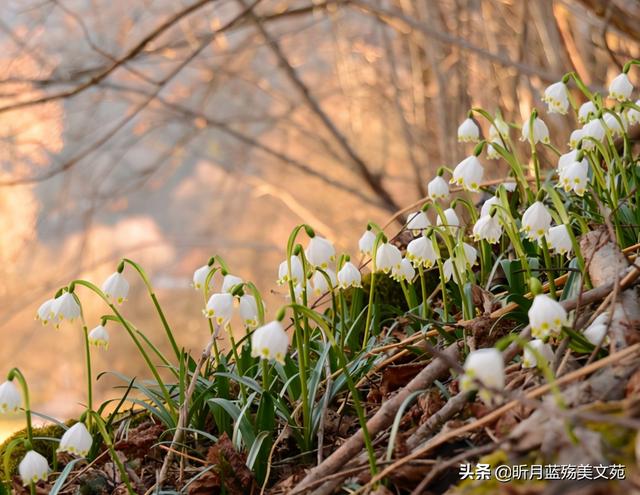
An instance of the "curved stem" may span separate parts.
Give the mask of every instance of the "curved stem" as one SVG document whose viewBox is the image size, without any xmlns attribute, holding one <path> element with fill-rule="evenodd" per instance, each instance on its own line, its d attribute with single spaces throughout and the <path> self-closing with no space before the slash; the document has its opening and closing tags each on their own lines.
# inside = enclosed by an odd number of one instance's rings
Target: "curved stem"
<svg viewBox="0 0 640 495">
<path fill-rule="evenodd" d="M 86 287 L 98 295 L 110 308 L 121 324 L 122 324 L 139 351 L 157 382 L 159 387 L 172 414 L 175 418 L 176 411 L 170 395 L 155 366 L 138 338 L 134 330 L 116 308 L 99 288 L 92 283 L 84 280 L 79 279 L 72 282 L 73 283 Z"/>
<path fill-rule="evenodd" d="M 164 314 L 151 284 L 145 272 L 139 264 L 127 258 L 123 258 L 123 262 L 130 264 L 138 273 L 143 281 L 151 298 L 157 312 L 159 316 L 166 334 L 178 360 L 180 359 L 180 350 L 173 335 L 173 333 Z"/>
<path fill-rule="evenodd" d="M 27 382 L 21 371 L 17 368 L 12 368 L 8 374 L 8 380 L 12 382 L 13 378 L 17 379 L 22 389 L 24 402 L 25 417 L 27 425 L 27 437 L 29 445 L 29 449 L 33 449 L 33 439 L 32 416 L 31 412 L 29 391 Z"/>
</svg>

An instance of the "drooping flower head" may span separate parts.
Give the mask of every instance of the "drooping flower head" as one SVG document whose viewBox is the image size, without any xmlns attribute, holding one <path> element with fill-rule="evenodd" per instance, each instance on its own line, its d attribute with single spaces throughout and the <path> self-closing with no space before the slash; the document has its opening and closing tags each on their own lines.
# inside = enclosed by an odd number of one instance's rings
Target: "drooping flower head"
<svg viewBox="0 0 640 495">
<path fill-rule="evenodd" d="M 373 255 L 372 254 L 376 238 L 376 235 L 370 230 L 366 230 L 363 234 L 359 240 L 359 249 L 362 254 L 369 256 Z"/>
<path fill-rule="evenodd" d="M 89 343 L 97 347 L 103 347 L 107 350 L 109 343 L 109 335 L 104 325 L 99 325 L 92 329 L 88 336 Z"/>
<path fill-rule="evenodd" d="M 199 290 L 204 289 L 206 281 L 211 271 L 215 268 L 213 266 L 205 265 L 194 271 L 193 278 L 193 284 L 194 289 Z"/>
<path fill-rule="evenodd" d="M 462 391 L 470 391 L 480 389 L 479 395 L 482 400 L 487 403 L 491 403 L 494 397 L 494 392 L 499 392 L 503 390 L 505 385 L 505 376 L 503 358 L 501 352 L 494 348 L 484 348 L 470 352 L 465 361 L 464 368 L 465 373 L 460 380 L 460 387 Z"/>
<path fill-rule="evenodd" d="M 491 244 L 494 244 L 498 242 L 502 234 L 502 227 L 498 220 L 498 215 L 491 216 L 489 215 L 485 215 L 480 217 L 473 227 L 473 236 L 474 240 L 484 240 Z"/>
<path fill-rule="evenodd" d="M 291 271 L 290 275 L 289 270 L 288 264 L 286 260 L 281 263 L 279 267 L 278 283 L 281 285 L 289 282 L 290 280 L 294 285 L 300 283 L 300 281 L 304 279 L 304 274 L 302 262 L 299 256 L 294 255 L 290 257 Z"/>
<path fill-rule="evenodd" d="M 545 90 L 542 99 L 548 106 L 549 113 L 553 113 L 566 114 L 569 107 L 569 98 L 567 86 L 564 82 L 560 81 L 550 85 Z"/>
<path fill-rule="evenodd" d="M 402 257 L 400 250 L 395 246 L 387 242 L 379 244 L 376 254 L 376 268 L 386 274 L 394 268 L 400 268 Z"/>
<path fill-rule="evenodd" d="M 477 156 L 471 155 L 459 163 L 454 170 L 452 178 L 450 182 L 462 187 L 466 190 L 474 192 L 478 191 L 484 175 L 484 169 Z"/>
<path fill-rule="evenodd" d="M 414 235 L 418 235 L 421 231 L 427 229 L 431 224 L 425 212 L 423 211 L 419 211 L 409 214 L 407 224 L 407 229 L 411 231 Z"/>
<path fill-rule="evenodd" d="M 391 272 L 391 278 L 398 282 L 403 281 L 408 282 L 412 281 L 415 276 L 415 270 L 411 263 L 408 259 L 404 258 L 401 262 L 399 267 L 394 267 Z"/>
<path fill-rule="evenodd" d="M 479 128 L 472 118 L 466 118 L 458 128 L 457 132 L 458 142 L 479 142 L 480 132 Z"/>
<path fill-rule="evenodd" d="M 424 235 L 423 235 L 409 242 L 406 252 L 406 258 L 412 262 L 415 267 L 421 266 L 428 270 L 430 268 L 436 263 L 437 257 L 432 241 Z"/>
<path fill-rule="evenodd" d="M 588 102 L 583 103 L 580 107 L 578 111 L 578 120 L 581 124 L 585 124 L 593 117 L 597 114 L 598 110 L 594 103 L 590 100 L 586 101 Z"/>
<path fill-rule="evenodd" d="M 319 296 L 331 290 L 331 288 L 336 286 L 337 281 L 336 274 L 332 269 L 326 268 L 323 273 L 317 269 L 314 273 L 311 280 L 311 284 L 313 288 L 313 295 Z M 329 282 L 327 279 L 328 276 Z"/>
<path fill-rule="evenodd" d="M 37 311 L 36 319 L 42 322 L 43 325 L 45 325 L 54 318 L 55 314 L 53 310 L 53 305 L 56 299 L 51 298 L 41 304 Z"/>
<path fill-rule="evenodd" d="M 205 310 L 202 311 L 206 318 L 213 319 L 218 325 L 225 326 L 228 324 L 231 319 L 233 312 L 233 296 L 228 293 L 215 293 L 209 298 Z"/>
<path fill-rule="evenodd" d="M 250 355 L 263 359 L 276 361 L 283 364 L 289 345 L 289 339 L 280 321 L 272 321 L 256 329 L 253 333 L 251 339 L 252 350 Z"/>
<path fill-rule="evenodd" d="M 434 201 L 438 199 L 445 199 L 449 197 L 449 188 L 447 183 L 445 179 L 441 176 L 437 176 L 428 183 L 428 197 Z"/>
<path fill-rule="evenodd" d="M 531 134 L 530 119 L 525 120 L 522 127 L 522 134 L 521 141 L 528 141 L 532 136 L 533 144 L 540 142 L 544 144 L 550 144 L 549 131 L 547 126 L 543 120 L 536 116 L 533 122 L 533 129 Z"/>
<path fill-rule="evenodd" d="M 580 161 L 575 161 L 561 170 L 559 175 L 560 183 L 566 192 L 572 191 L 579 196 L 584 196 L 589 179 L 588 174 L 589 169 L 587 160 L 582 160 Z"/>
<path fill-rule="evenodd" d="M 361 278 L 361 274 L 357 267 L 349 261 L 347 261 L 338 272 L 337 276 L 338 286 L 342 289 L 346 289 L 350 287 L 362 287 Z"/>
<path fill-rule="evenodd" d="M 258 324 L 259 314 L 258 304 L 255 297 L 250 294 L 244 294 L 240 297 L 239 304 L 239 311 L 243 321 L 245 327 L 249 329 L 256 328 Z"/>
<path fill-rule="evenodd" d="M 39 481 L 46 481 L 48 477 L 49 467 L 47 459 L 40 454 L 30 449 L 25 455 L 18 467 L 18 471 L 25 487 L 32 483 L 36 483 Z"/>
<path fill-rule="evenodd" d="M 539 339 L 532 340 L 524 347 L 522 365 L 525 368 L 532 368 L 539 365 L 537 354 L 543 359 L 547 366 L 553 360 L 554 354 L 550 345 Z"/>
<path fill-rule="evenodd" d="M 549 212 L 542 202 L 536 200 L 524 213 L 522 219 L 522 230 L 529 240 L 536 241 L 548 232 L 552 218 Z"/>
<path fill-rule="evenodd" d="M 73 294 L 69 292 L 65 292 L 57 297 L 52 304 L 51 309 L 53 314 L 51 320 L 55 321 L 58 326 L 63 320 L 73 321 L 76 318 L 80 316 L 81 311 L 80 307 Z"/>
<path fill-rule="evenodd" d="M 122 273 L 116 271 L 107 278 L 102 285 L 102 290 L 107 298 L 112 301 L 122 304 L 126 300 L 129 290 L 129 284 Z"/>
<path fill-rule="evenodd" d="M 446 223 L 445 227 L 446 226 L 451 233 L 455 233 L 460 224 L 460 221 L 454 209 L 453 208 L 449 208 L 443 211 Z M 442 223 L 442 219 L 440 215 L 438 215 L 436 225 L 441 227 Z"/>
<path fill-rule="evenodd" d="M 571 252 L 572 248 L 572 242 L 567 225 L 561 224 L 550 228 L 546 237 L 548 245 L 551 251 L 561 255 L 565 255 Z"/>
<path fill-rule="evenodd" d="M 326 268 L 328 267 L 330 262 L 335 258 L 335 249 L 332 243 L 328 240 L 322 237 L 316 235 L 310 239 L 309 244 L 305 252 L 306 258 L 313 267 Z"/>
<path fill-rule="evenodd" d="M 238 285 L 245 283 L 242 278 L 231 274 L 226 274 L 223 279 L 221 287 L 221 292 L 227 292 L 231 293 L 234 287 Z"/>
<path fill-rule="evenodd" d="M 613 79 L 609 86 L 609 98 L 622 102 L 629 100 L 633 90 L 633 86 L 630 81 L 626 73 L 621 73 Z"/>
<path fill-rule="evenodd" d="M 17 412 L 20 407 L 22 402 L 20 392 L 13 381 L 4 381 L 0 386 L 0 414 L 3 413 Z"/>
<path fill-rule="evenodd" d="M 535 296 L 533 303 L 528 313 L 532 336 L 541 339 L 545 339 L 550 336 L 556 336 L 560 334 L 562 327 L 568 324 L 566 311 L 561 304 L 545 294 L 540 294 Z"/>
<path fill-rule="evenodd" d="M 84 424 L 79 422 L 69 428 L 62 437 L 57 452 L 64 452 L 81 457 L 86 457 L 88 454 L 93 442 L 92 436 L 91 435 Z"/>
<path fill-rule="evenodd" d="M 605 312 L 596 317 L 586 330 L 585 328 L 583 335 L 593 346 L 604 345 L 608 345 L 609 343 L 608 331 L 609 327 L 609 314 Z"/>
</svg>

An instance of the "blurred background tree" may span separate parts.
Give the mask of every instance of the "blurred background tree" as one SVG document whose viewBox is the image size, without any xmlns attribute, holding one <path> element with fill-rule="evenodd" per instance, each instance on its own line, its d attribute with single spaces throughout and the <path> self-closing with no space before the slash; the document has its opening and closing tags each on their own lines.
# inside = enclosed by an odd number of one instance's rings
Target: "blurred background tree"
<svg viewBox="0 0 640 495">
<path fill-rule="evenodd" d="M 573 69 L 594 89 L 618 73 L 622 62 L 640 56 L 640 3 L 633 0 L 315 0 L 2 0 L 0 24 L 0 363 L 21 366 L 29 376 L 41 409 L 62 416 L 74 411 L 82 366 L 80 330 L 69 326 L 57 332 L 32 321 L 38 305 L 76 275 L 102 280 L 124 254 L 145 264 L 186 348 L 200 349 L 209 331 L 199 312 L 203 303 L 189 287 L 191 273 L 215 252 L 226 258 L 236 274 L 255 281 L 266 292 L 273 288 L 278 263 L 284 256 L 285 235 L 303 219 L 350 253 L 369 218 L 382 222 L 395 210 L 425 195 L 427 183 L 440 165 L 453 166 L 470 151 L 456 142 L 456 129 L 472 105 L 501 112 L 507 121 L 522 122 L 534 107 L 541 109 L 556 146 L 566 148 L 567 120 L 545 115 L 539 98 L 545 87 Z M 138 373 L 126 351 L 130 344 L 113 331 L 114 350 L 103 354 L 96 367 Z M 127 316 L 152 332 L 158 324 L 142 291 L 134 289 Z M 500 162 L 488 162 L 490 176 L 499 178 L 506 168 Z M 89 325 L 97 324 L 100 305 L 88 309 Z M 272 310 L 282 295 L 272 292 L 268 298 Z M 53 362 L 57 365 L 54 377 L 44 371 Z M 105 380 L 101 390 L 104 395 L 113 383 Z"/>
</svg>

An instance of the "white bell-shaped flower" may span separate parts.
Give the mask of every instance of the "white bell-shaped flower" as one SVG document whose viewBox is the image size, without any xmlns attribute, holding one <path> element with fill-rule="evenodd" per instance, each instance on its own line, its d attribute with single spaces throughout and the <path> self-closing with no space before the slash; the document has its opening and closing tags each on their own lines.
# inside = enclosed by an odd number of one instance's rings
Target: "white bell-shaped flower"
<svg viewBox="0 0 640 495">
<path fill-rule="evenodd" d="M 108 348 L 110 337 L 104 325 L 98 325 L 89 332 L 88 339 L 89 343 L 97 347 L 103 347 L 106 349 Z"/>
<path fill-rule="evenodd" d="M 549 131 L 547 126 L 543 120 L 538 117 L 536 117 L 533 122 L 533 127 L 532 136 L 534 144 L 540 142 L 544 144 L 550 144 Z M 521 141 L 528 141 L 530 138 L 530 119 L 528 119 L 523 123 L 522 130 L 522 134 Z"/>
<path fill-rule="evenodd" d="M 228 324 L 233 314 L 233 305 L 234 299 L 232 295 L 228 293 L 214 293 L 209 299 L 205 309 L 203 312 L 206 318 L 212 319 L 219 325 L 224 326 Z"/>
<path fill-rule="evenodd" d="M 60 452 L 64 452 L 81 457 L 86 457 L 88 454 L 93 442 L 92 437 L 85 425 L 81 421 L 72 426 L 65 432 L 60 441 L 57 451 Z"/>
<path fill-rule="evenodd" d="M 502 118 L 498 116 L 494 120 L 489 129 L 489 140 L 494 141 L 501 142 L 503 137 L 508 137 L 509 133 L 509 125 Z"/>
<path fill-rule="evenodd" d="M 561 155 L 558 160 L 556 169 L 559 174 L 568 166 L 577 160 L 578 154 L 578 150 L 573 149 L 567 153 Z"/>
<path fill-rule="evenodd" d="M 257 328 L 259 317 L 259 311 L 258 304 L 255 297 L 250 294 L 243 294 L 239 299 L 239 311 L 245 327 L 249 329 Z"/>
<path fill-rule="evenodd" d="M 30 449 L 25 455 L 18 467 L 18 470 L 24 486 L 27 486 L 32 483 L 36 483 L 39 481 L 46 481 L 48 477 L 49 467 L 47 459 L 40 454 Z"/>
<path fill-rule="evenodd" d="M 603 124 L 600 119 L 593 119 L 584 126 L 582 130 L 583 132 L 582 140 L 583 146 L 582 144 L 583 149 L 588 150 L 594 149 L 595 145 L 594 141 L 602 142 L 606 134 Z"/>
<path fill-rule="evenodd" d="M 482 217 L 486 216 L 491 215 L 493 207 L 501 204 L 500 200 L 497 196 L 493 196 L 486 200 L 483 204 L 480 211 L 480 216 Z M 500 208 L 495 208 L 495 214 L 500 213 Z"/>
<path fill-rule="evenodd" d="M 567 317 L 567 313 L 560 303 L 545 294 L 540 294 L 535 296 L 533 303 L 528 313 L 532 336 L 536 338 L 544 339 L 552 335 L 556 336 L 560 334 L 562 327 L 568 325 Z"/>
<path fill-rule="evenodd" d="M 256 329 L 253 333 L 251 339 L 252 348 L 251 355 L 258 358 L 269 360 L 274 360 L 284 365 L 284 361 L 289 345 L 289 338 L 282 325 L 279 321 L 273 321 Z"/>
<path fill-rule="evenodd" d="M 450 281 L 453 275 L 454 271 L 454 267 L 452 259 L 448 259 L 444 261 L 443 265 L 443 269 L 444 281 L 446 282 Z"/>
<path fill-rule="evenodd" d="M 460 379 L 460 387 L 462 391 L 471 391 L 480 388 L 479 395 L 484 402 L 490 403 L 494 397 L 494 393 L 502 391 L 505 385 L 505 375 L 503 359 L 501 352 L 494 348 L 484 348 L 470 352 L 465 361 L 464 368 L 465 373 Z"/>
<path fill-rule="evenodd" d="M 633 86 L 630 81 L 626 73 L 621 73 L 613 79 L 609 86 L 609 98 L 611 98 L 621 102 L 629 100 L 633 90 Z"/>
<path fill-rule="evenodd" d="M 53 315 L 52 320 L 57 322 L 58 325 L 63 320 L 67 320 L 71 321 L 80 316 L 81 310 L 73 294 L 68 292 L 65 292 L 56 298 L 52 304 L 51 311 L 52 309 Z"/>
<path fill-rule="evenodd" d="M 376 238 L 376 235 L 370 230 L 366 230 L 363 234 L 359 240 L 359 249 L 361 253 L 368 256 L 372 256 Z"/>
<path fill-rule="evenodd" d="M 56 299 L 51 298 L 41 304 L 37 311 L 36 319 L 42 322 L 43 325 L 45 325 L 54 318 L 55 314 L 53 310 L 53 305 Z"/>
<path fill-rule="evenodd" d="M 580 107 L 578 111 L 578 120 L 581 124 L 585 124 L 598 113 L 597 107 L 595 105 L 591 100 L 586 101 L 588 102 L 583 103 Z"/>
<path fill-rule="evenodd" d="M 449 187 L 445 179 L 441 176 L 437 176 L 429 182 L 427 187 L 428 191 L 428 197 L 433 201 L 440 199 L 445 199 L 449 197 Z"/>
<path fill-rule="evenodd" d="M 603 115 L 603 120 L 605 125 L 609 130 L 613 137 L 621 137 L 627 129 L 628 127 L 625 115 L 615 115 L 611 113 L 607 113 Z"/>
<path fill-rule="evenodd" d="M 6 413 L 17 412 L 21 405 L 21 396 L 17 387 L 13 381 L 6 381 L 0 385 L 0 413 Z"/>
<path fill-rule="evenodd" d="M 244 282 L 242 278 L 231 274 L 224 275 L 223 281 L 221 287 L 221 292 L 231 292 L 234 287 Z"/>
<path fill-rule="evenodd" d="M 480 217 L 473 227 L 473 236 L 474 240 L 484 240 L 491 244 L 494 244 L 498 242 L 502 234 L 502 227 L 499 222 L 497 214 L 493 216 L 485 215 Z"/>
<path fill-rule="evenodd" d="M 338 286 L 342 289 L 346 289 L 350 287 L 362 287 L 361 279 L 362 280 L 361 274 L 357 267 L 351 262 L 346 262 L 338 272 L 337 277 Z"/>
<path fill-rule="evenodd" d="M 305 252 L 306 258 L 313 267 L 327 268 L 330 262 L 334 260 L 335 254 L 335 249 L 332 243 L 328 240 L 317 235 L 311 238 L 308 246 Z"/>
<path fill-rule="evenodd" d="M 559 175 L 560 184 L 566 192 L 573 191 L 579 196 L 583 196 L 588 183 L 588 174 L 589 168 L 586 160 L 579 161 L 581 162 L 575 161 L 562 170 Z"/>
<path fill-rule="evenodd" d="M 533 339 L 524 347 L 522 365 L 525 368 L 532 368 L 539 365 L 538 354 L 544 361 L 545 365 L 549 365 L 553 359 L 554 355 L 553 351 L 550 345 L 539 339 Z"/>
<path fill-rule="evenodd" d="M 460 224 L 458 216 L 453 208 L 449 208 L 443 211 L 446 223 L 446 226 L 451 233 L 455 233 Z M 442 219 L 440 215 L 438 215 L 436 224 L 438 226 L 442 226 Z"/>
<path fill-rule="evenodd" d="M 432 240 L 423 235 L 409 242 L 406 251 L 406 258 L 412 262 L 415 267 L 421 266 L 428 270 L 430 268 L 436 263 L 437 257 Z"/>
<path fill-rule="evenodd" d="M 118 304 L 122 304 L 126 300 L 129 290 L 129 284 L 122 273 L 115 272 L 109 276 L 102 285 L 102 290 L 108 299 L 112 301 L 116 301 Z"/>
<path fill-rule="evenodd" d="M 608 345 L 610 341 L 608 336 L 609 318 L 608 313 L 603 313 L 594 319 L 594 320 L 584 332 L 583 335 L 593 346 L 604 345 Z"/>
<path fill-rule="evenodd" d="M 418 235 L 421 231 L 426 229 L 431 226 L 431 224 L 425 212 L 423 211 L 416 211 L 418 212 L 411 213 L 408 217 L 407 223 L 407 227 L 414 235 Z"/>
<path fill-rule="evenodd" d="M 462 187 L 466 190 L 475 192 L 479 190 L 479 186 L 482 181 L 484 173 L 484 169 L 477 156 L 473 155 L 466 158 L 457 165 L 453 172 L 453 176 L 450 182 Z"/>
<path fill-rule="evenodd" d="M 546 236 L 548 245 L 551 251 L 561 255 L 565 255 L 571 252 L 573 245 L 568 230 L 568 228 L 564 223 L 550 228 Z"/>
<path fill-rule="evenodd" d="M 569 107 L 569 98 L 567 86 L 564 82 L 560 81 L 550 85 L 545 90 L 542 99 L 548 106 L 549 113 L 553 113 L 566 114 Z"/>
<path fill-rule="evenodd" d="M 457 133 L 457 137 L 459 142 L 478 142 L 480 137 L 480 130 L 479 128 L 472 118 L 466 118 L 458 128 Z"/>
<path fill-rule="evenodd" d="M 208 265 L 204 265 L 194 271 L 193 277 L 193 281 L 192 286 L 193 284 L 194 289 L 199 290 L 204 289 L 207 278 L 209 274 L 213 269 L 213 267 Z"/>
<path fill-rule="evenodd" d="M 299 256 L 295 255 L 290 257 L 291 269 L 291 275 L 289 272 L 288 264 L 286 260 L 281 263 L 279 267 L 278 283 L 282 285 L 291 281 L 294 285 L 299 283 L 300 281 L 304 279 L 304 274 L 302 262 Z"/>
<path fill-rule="evenodd" d="M 408 259 L 404 258 L 401 262 L 399 267 L 394 267 L 391 272 L 391 278 L 398 282 L 402 281 L 406 281 L 408 282 L 412 281 L 415 276 L 415 270 L 411 263 Z"/>
<path fill-rule="evenodd" d="M 629 108 L 627 111 L 626 117 L 629 124 L 630 125 L 634 125 L 640 123 L 640 111 L 635 108 Z M 635 102 L 636 107 L 640 107 L 640 99 Z"/>
<path fill-rule="evenodd" d="M 529 240 L 536 241 L 548 232 L 552 218 L 549 212 L 542 202 L 536 201 L 525 211 L 522 217 L 522 227 L 521 229 Z"/>
<path fill-rule="evenodd" d="M 493 141 L 491 143 L 487 144 L 486 150 L 486 154 L 487 158 L 492 160 L 496 160 L 501 158 L 501 156 L 494 144 L 501 145 L 501 143 Z"/>
<path fill-rule="evenodd" d="M 464 260 L 467 268 L 475 265 L 477 260 L 477 251 L 474 247 L 464 241 L 462 244 L 462 251 L 464 256 Z"/>
<path fill-rule="evenodd" d="M 507 192 L 513 192 L 515 191 L 517 187 L 517 183 L 514 181 L 506 181 L 508 182 L 503 182 L 502 185 Z"/>
<path fill-rule="evenodd" d="M 585 136 L 584 129 L 576 129 L 571 132 L 568 143 L 570 148 L 574 151 Z"/>
<path fill-rule="evenodd" d="M 399 268 L 402 260 L 402 255 L 399 249 L 392 244 L 387 242 L 379 245 L 376 254 L 376 269 L 387 273 L 394 268 Z"/>
<path fill-rule="evenodd" d="M 337 279 L 334 271 L 328 268 L 322 271 L 326 272 L 326 276 L 321 272 L 317 270 L 314 273 L 311 280 L 311 284 L 313 288 L 312 292 L 314 295 L 319 296 L 331 290 L 331 288 L 336 286 Z M 327 279 L 327 275 L 329 277 L 330 285 Z"/>
</svg>

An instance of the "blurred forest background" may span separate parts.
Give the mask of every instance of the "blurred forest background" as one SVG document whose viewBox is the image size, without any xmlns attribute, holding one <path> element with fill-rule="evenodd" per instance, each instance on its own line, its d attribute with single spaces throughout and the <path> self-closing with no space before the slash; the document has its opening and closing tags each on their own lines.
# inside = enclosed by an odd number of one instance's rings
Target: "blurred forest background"
<svg viewBox="0 0 640 495">
<path fill-rule="evenodd" d="M 601 88 L 629 58 L 640 57 L 640 1 L 629 0 L 0 0 L 0 373 L 19 365 L 30 380 L 36 409 L 63 418 L 81 409 L 83 367 L 81 329 L 77 323 L 56 330 L 33 320 L 38 305 L 75 276 L 101 282 L 125 255 L 141 262 L 150 275 L 182 345 L 198 351 L 209 336 L 201 298 L 190 286 L 192 272 L 216 252 L 227 260 L 235 274 L 257 282 L 273 311 L 282 299 L 274 283 L 288 233 L 294 225 L 304 220 L 352 254 L 367 220 L 382 222 L 395 210 L 425 196 L 427 183 L 440 165 L 453 166 L 471 150 L 456 143 L 456 129 L 472 105 L 501 111 L 507 121 L 521 122 L 537 106 L 551 129 L 552 143 L 564 149 L 569 131 L 566 119 L 544 114 L 540 92 L 573 69 L 593 88 Z M 97 353 L 95 369 L 146 376 L 131 343 L 112 325 L 110 351 Z M 162 331 L 141 283 L 130 273 L 133 286 L 124 314 L 160 341 Z M 103 308 L 93 296 L 84 295 L 89 327 L 96 325 Z M 505 172 L 504 163 L 485 161 L 494 179 Z M 104 378 L 98 388 L 103 399 L 117 381 Z"/>
</svg>

